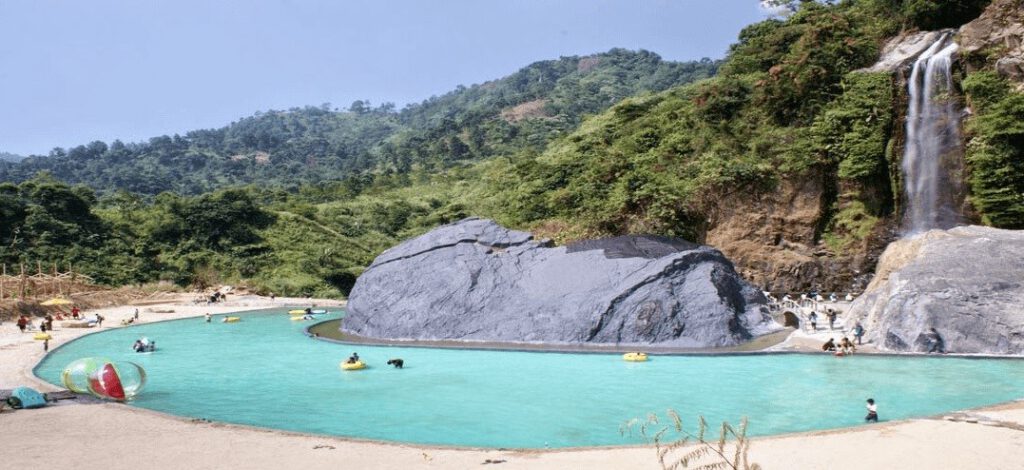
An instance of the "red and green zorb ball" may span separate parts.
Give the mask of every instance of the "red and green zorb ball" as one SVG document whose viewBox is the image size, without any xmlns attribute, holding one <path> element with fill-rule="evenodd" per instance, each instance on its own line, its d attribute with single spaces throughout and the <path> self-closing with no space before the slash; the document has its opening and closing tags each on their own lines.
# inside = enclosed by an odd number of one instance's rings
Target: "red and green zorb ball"
<svg viewBox="0 0 1024 470">
<path fill-rule="evenodd" d="M 62 371 L 62 381 L 69 390 L 78 393 L 89 393 L 100 398 L 118 401 L 132 400 L 145 385 L 146 375 L 141 366 L 131 362 L 114 362 L 104 358 L 84 358 L 72 362 Z"/>
</svg>

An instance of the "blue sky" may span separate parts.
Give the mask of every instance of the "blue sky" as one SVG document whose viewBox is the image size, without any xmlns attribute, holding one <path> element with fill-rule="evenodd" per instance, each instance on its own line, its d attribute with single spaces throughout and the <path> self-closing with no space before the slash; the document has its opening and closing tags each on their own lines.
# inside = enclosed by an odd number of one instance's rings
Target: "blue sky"
<svg viewBox="0 0 1024 470">
<path fill-rule="evenodd" d="M 56 146 L 67 147 L 99 140 L 139 141 L 158 135 L 222 126 L 256 111 L 326 103 L 342 108 L 359 98 L 378 104 L 389 100 L 400 107 L 455 88 L 504 76 L 534 61 L 604 51 L 614 47 L 651 50 L 672 61 L 722 57 L 742 27 L 766 17 L 756 0 L 572 0 L 438 1 L 284 0 L 212 1 L 0 0 L 0 151 L 43 155 Z"/>
</svg>

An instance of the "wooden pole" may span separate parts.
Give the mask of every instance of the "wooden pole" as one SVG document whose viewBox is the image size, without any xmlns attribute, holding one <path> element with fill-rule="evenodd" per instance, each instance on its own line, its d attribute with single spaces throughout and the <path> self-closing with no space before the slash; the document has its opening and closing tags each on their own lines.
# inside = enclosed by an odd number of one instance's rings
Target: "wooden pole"
<svg viewBox="0 0 1024 470">
<path fill-rule="evenodd" d="M 4 284 L 6 280 L 6 263 L 2 263 L 2 276 L 0 276 L 0 300 L 4 300 Z"/>
<path fill-rule="evenodd" d="M 55 261 L 53 264 L 53 274 L 55 278 L 55 280 L 57 284 L 57 290 L 59 295 L 63 295 L 63 287 L 58 273 L 57 264 Z"/>
<path fill-rule="evenodd" d="M 26 292 L 27 276 L 25 270 L 25 266 L 23 262 L 20 265 L 21 270 L 20 293 L 19 300 L 24 301 L 25 299 Z"/>
</svg>

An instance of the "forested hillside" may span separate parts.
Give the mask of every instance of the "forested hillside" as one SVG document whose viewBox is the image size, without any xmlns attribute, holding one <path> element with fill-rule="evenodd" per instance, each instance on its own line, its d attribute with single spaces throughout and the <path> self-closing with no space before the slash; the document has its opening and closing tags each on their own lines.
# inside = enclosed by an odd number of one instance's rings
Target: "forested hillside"
<svg viewBox="0 0 1024 470">
<path fill-rule="evenodd" d="M 513 153 L 542 151 L 549 141 L 574 129 L 585 115 L 599 112 L 628 96 L 662 90 L 713 75 L 718 62 L 665 62 L 655 54 L 615 49 L 606 53 L 533 63 L 507 78 L 461 88 L 398 111 L 389 103 L 375 107 L 359 100 L 342 112 L 326 106 L 259 113 L 222 128 L 154 138 L 147 143 L 97 142 L 30 158 L 19 164 L 0 163 L 0 228 L 0 262 L 69 263 L 111 285 L 167 280 L 186 286 L 245 279 L 259 289 L 284 294 L 342 295 L 373 257 L 403 237 L 467 214 L 464 206 L 453 202 L 447 174 L 460 175 L 467 163 Z"/>
<path fill-rule="evenodd" d="M 655 233 L 680 236 L 720 247 L 753 281 L 774 290 L 821 289 L 855 289 L 873 269 L 874 258 L 896 234 L 901 203 L 901 162 L 907 69 L 894 73 L 861 71 L 875 62 L 885 40 L 902 32 L 958 26 L 976 18 L 990 2 L 977 0 L 934 2 L 864 0 L 835 3 L 788 2 L 795 13 L 784 20 L 771 20 L 746 27 L 715 78 L 650 96 L 627 99 L 593 119 L 537 157 L 492 163 L 495 172 L 513 176 L 494 186 L 504 223 L 539 228 L 545 234 L 562 240 L 627 233 Z M 969 121 L 968 174 L 974 189 L 970 199 L 978 219 L 994 226 L 1024 228 L 1024 191 L 1019 123 L 1021 95 L 993 71 L 1001 52 L 995 47 L 973 53 L 976 59 L 958 75 L 978 115 Z"/>
<path fill-rule="evenodd" d="M 44 170 L 62 182 L 87 184 L 102 194 L 120 190 L 150 195 L 171 191 L 181 194 L 198 194 L 226 187 L 249 183 L 285 187 L 335 180 L 363 172 L 406 173 L 415 166 L 433 169 L 531 148 L 540 151 L 549 140 L 576 127 L 585 115 L 600 112 L 626 97 L 647 92 L 656 92 L 713 75 L 718 64 L 710 60 L 683 63 L 667 62 L 651 52 L 617 49 L 587 57 L 570 57 L 534 63 L 505 78 L 452 91 L 398 111 L 390 104 L 375 106 L 359 100 L 343 111 L 333 110 L 329 105 L 262 112 L 219 129 L 191 131 L 182 136 L 159 136 L 144 143 L 96 142 L 67 149 L 56 148 L 47 156 L 33 156 L 17 164 L 0 163 L 0 181 L 21 182 Z"/>
</svg>

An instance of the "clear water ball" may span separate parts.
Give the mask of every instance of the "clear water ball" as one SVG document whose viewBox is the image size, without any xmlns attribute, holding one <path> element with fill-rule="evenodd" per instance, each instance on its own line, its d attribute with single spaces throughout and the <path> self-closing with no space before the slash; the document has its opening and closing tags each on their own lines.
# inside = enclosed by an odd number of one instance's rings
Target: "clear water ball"
<svg viewBox="0 0 1024 470">
<path fill-rule="evenodd" d="M 118 401 L 125 401 L 133 399 L 145 385 L 146 377 L 144 369 L 137 364 L 130 362 L 114 362 L 104 358 L 85 358 L 74 361 L 65 368 L 62 374 L 62 381 L 68 389 L 78 393 L 90 393 L 100 398 Z"/>
<path fill-rule="evenodd" d="M 106 358 L 88 357 L 76 360 L 70 363 L 63 369 L 61 377 L 64 385 L 67 389 L 76 393 L 90 393 L 89 382 L 89 376 L 98 370 L 104 364 L 112 362 Z"/>
</svg>

